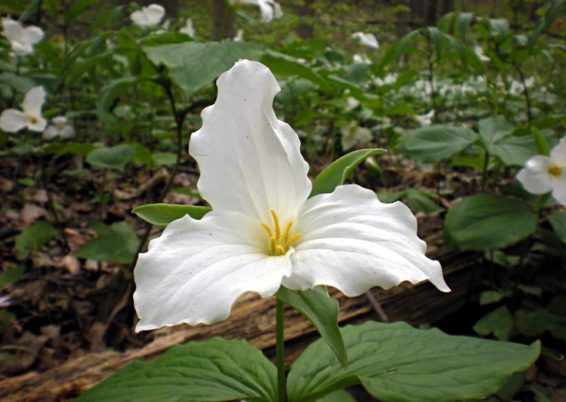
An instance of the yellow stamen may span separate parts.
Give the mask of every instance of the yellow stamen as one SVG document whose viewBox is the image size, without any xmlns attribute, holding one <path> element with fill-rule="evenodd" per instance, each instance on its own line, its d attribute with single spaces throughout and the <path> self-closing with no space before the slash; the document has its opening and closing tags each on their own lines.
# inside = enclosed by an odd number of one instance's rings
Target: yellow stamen
<svg viewBox="0 0 566 402">
<path fill-rule="evenodd" d="M 276 212 L 272 209 L 273 210 L 270 210 L 274 224 L 275 228 L 275 234 L 277 239 L 279 239 L 281 234 L 279 222 L 279 220 Z"/>
<path fill-rule="evenodd" d="M 261 226 L 268 236 L 269 242 L 268 254 L 274 256 L 280 256 L 285 255 L 291 246 L 300 239 L 301 235 L 297 233 L 295 234 L 292 233 L 293 222 L 291 221 L 286 223 L 283 234 L 281 231 L 281 226 L 278 215 L 275 210 L 269 210 L 272 218 L 272 224 L 270 225 L 264 222 L 261 223 Z"/>
<path fill-rule="evenodd" d="M 548 173 L 552 176 L 558 177 L 561 176 L 563 169 L 563 167 L 557 164 L 553 164 L 548 167 Z"/>
<path fill-rule="evenodd" d="M 31 124 L 37 124 L 39 120 L 38 119 L 36 116 L 28 116 L 29 120 Z"/>
</svg>

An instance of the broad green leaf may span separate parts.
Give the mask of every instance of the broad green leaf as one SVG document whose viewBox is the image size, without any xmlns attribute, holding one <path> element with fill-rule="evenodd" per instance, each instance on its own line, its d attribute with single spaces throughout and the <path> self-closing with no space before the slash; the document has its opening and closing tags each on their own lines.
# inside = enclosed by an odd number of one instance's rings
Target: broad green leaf
<svg viewBox="0 0 566 402">
<path fill-rule="evenodd" d="M 337 301 L 328 295 L 327 290 L 323 287 L 317 287 L 309 290 L 301 291 L 297 291 L 291 290 L 281 287 L 277 294 L 278 298 L 298 311 L 310 321 L 320 334 L 322 339 L 329 345 L 338 360 L 343 367 L 347 366 L 348 357 L 341 334 L 338 327 L 338 318 L 339 310 Z"/>
<path fill-rule="evenodd" d="M 515 127 L 502 117 L 498 116 L 490 117 L 480 120 L 478 124 L 478 130 L 479 136 L 486 149 L 491 153 L 493 153 L 492 147 L 494 143 L 512 134 Z"/>
<path fill-rule="evenodd" d="M 348 369 L 342 369 L 327 344 L 320 340 L 310 345 L 291 368 L 288 379 L 288 395 L 291 402 L 314 401 L 334 390 L 361 383 L 371 395 L 383 401 L 432 401 L 437 402 L 475 399 L 483 398 L 496 392 L 513 373 L 526 370 L 537 358 L 540 352 L 540 346 L 538 342 L 530 346 L 461 336 L 450 336 L 436 329 L 419 330 L 404 323 L 387 324 L 374 322 L 368 322 L 359 326 L 348 326 L 341 330 L 349 355 Z"/>
<path fill-rule="evenodd" d="M 85 156 L 90 152 L 96 147 L 94 144 L 88 143 L 69 143 L 62 146 L 56 151 L 56 155 L 59 156 L 70 154 L 77 155 Z"/>
<path fill-rule="evenodd" d="M 538 154 L 536 141 L 534 137 L 529 135 L 527 136 L 518 136 L 512 135 L 501 139 L 493 144 L 492 143 L 491 150 L 492 154 L 498 157 L 506 166 L 521 166 L 525 165 L 526 161 L 536 154 Z"/>
<path fill-rule="evenodd" d="M 548 215 L 548 219 L 554 231 L 558 236 L 562 242 L 566 243 L 566 212 L 562 211 L 556 211 Z"/>
<path fill-rule="evenodd" d="M 493 250 L 508 246 L 533 234 L 537 224 L 537 214 L 533 212 L 529 205 L 520 200 L 489 194 L 478 194 L 469 197 L 465 197 L 448 211 L 444 225 L 446 237 L 458 247 L 463 250 Z"/>
<path fill-rule="evenodd" d="M 241 340 L 226 340 L 218 338 L 200 342 L 191 342 L 173 347 L 156 360 L 146 363 L 134 362 L 79 397 L 76 402 L 188 402 L 223 401 L 236 400 L 276 401 L 276 368 L 260 351 Z"/>
<path fill-rule="evenodd" d="M 89 241 L 74 253 L 75 256 L 91 260 L 127 264 L 132 262 L 139 245 L 139 240 L 134 230 L 125 222 L 115 222 L 110 227 L 100 223 L 92 226 L 97 233 L 97 237 Z"/>
<path fill-rule="evenodd" d="M 442 208 L 433 201 L 436 197 L 422 190 L 414 189 L 407 189 L 406 192 L 407 201 L 408 205 L 412 211 L 416 212 L 420 212 L 424 213 L 428 215 L 434 214 L 442 211 Z"/>
<path fill-rule="evenodd" d="M 118 124 L 118 118 L 111 112 L 115 107 L 116 102 L 120 95 L 132 89 L 132 87 L 139 83 L 148 79 L 144 77 L 136 77 L 124 77 L 111 82 L 102 88 L 97 99 L 97 114 L 102 123 L 109 127 L 112 127 Z"/>
<path fill-rule="evenodd" d="M 465 149 L 475 142 L 478 138 L 477 134 L 468 128 L 439 125 L 432 125 L 432 126 L 420 128 L 406 132 L 400 138 L 398 144 L 401 151 L 408 156 L 419 161 L 428 163 L 448 159 L 452 156 Z"/>
<path fill-rule="evenodd" d="M 316 400 L 318 401 L 315 402 L 356 402 L 356 401 L 346 390 L 340 389 L 342 390 L 337 390 L 330 393 Z"/>
<path fill-rule="evenodd" d="M 10 284 L 16 281 L 23 275 L 24 271 L 24 267 L 22 266 L 10 269 L 1 273 L 0 274 L 0 288 L 1 288 Z"/>
<path fill-rule="evenodd" d="M 553 331 L 561 327 L 566 326 L 566 317 L 557 315 L 543 309 L 533 310 L 534 311 L 523 310 L 519 310 L 516 315 L 516 319 L 517 329 L 520 333 L 529 337 L 537 337 L 548 331 Z"/>
<path fill-rule="evenodd" d="M 133 209 L 132 212 L 142 219 L 151 224 L 162 227 L 167 226 L 170 222 L 188 215 L 195 219 L 200 219 L 212 209 L 206 206 L 181 205 L 173 204 L 155 203 L 157 204 L 148 204 L 139 206 Z"/>
<path fill-rule="evenodd" d="M 282 76 L 298 76 L 306 79 L 323 87 L 330 87 L 327 81 L 308 66 L 302 64 L 296 59 L 288 55 L 269 50 L 261 57 L 261 62 L 267 66 L 275 75 Z"/>
<path fill-rule="evenodd" d="M 222 73 L 231 68 L 236 61 L 244 59 L 258 60 L 265 51 L 257 45 L 246 42 L 239 42 L 227 41 L 225 42 L 210 42 L 206 43 L 188 42 L 177 44 L 170 44 L 143 48 L 149 59 L 155 64 L 162 64 L 169 68 L 173 81 L 189 96 L 211 83 Z"/>
<path fill-rule="evenodd" d="M 490 291 L 485 291 L 480 294 L 480 298 L 479 302 L 481 306 L 499 302 L 500 301 L 504 298 L 509 296 L 510 294 L 511 293 L 507 292 L 488 290 Z"/>
<path fill-rule="evenodd" d="M 473 328 L 479 335 L 486 336 L 492 334 L 499 340 L 508 340 L 513 328 L 513 318 L 506 306 L 502 306 L 487 314 L 476 323 Z"/>
<path fill-rule="evenodd" d="M 377 149 L 364 149 L 351 152 L 343 156 L 336 160 L 320 173 L 314 180 L 310 197 L 324 193 L 331 193 L 339 185 L 343 184 L 351 172 L 361 163 L 370 156 L 380 155 L 386 152 L 384 149 L 375 148 Z"/>
<path fill-rule="evenodd" d="M 107 147 L 105 146 L 96 148 L 89 152 L 86 157 L 86 161 L 92 165 L 97 167 L 122 171 L 129 162 L 131 162 L 135 155 L 136 151 L 134 147 L 130 145 L 123 144 L 112 147 Z"/>
<path fill-rule="evenodd" d="M 50 224 L 46 222 L 37 222 L 27 227 L 16 237 L 15 246 L 15 252 L 17 259 L 22 260 L 28 256 L 30 252 L 39 250 L 44 245 L 56 236 L 57 232 L 55 228 Z"/>
</svg>

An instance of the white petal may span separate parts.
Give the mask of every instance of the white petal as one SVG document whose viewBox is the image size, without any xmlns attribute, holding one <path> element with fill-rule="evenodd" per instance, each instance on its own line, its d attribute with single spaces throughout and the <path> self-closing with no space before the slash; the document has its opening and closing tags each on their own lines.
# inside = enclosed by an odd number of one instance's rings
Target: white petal
<svg viewBox="0 0 566 402">
<path fill-rule="evenodd" d="M 552 187 L 553 185 L 552 195 L 558 202 L 564 206 L 566 206 L 566 173 L 564 170 L 561 175 L 556 179 L 553 180 Z"/>
<path fill-rule="evenodd" d="M 553 163 L 555 163 L 566 168 L 566 137 L 561 139 L 559 143 L 552 149 L 550 157 Z"/>
<path fill-rule="evenodd" d="M 311 183 L 307 176 L 308 166 L 300 153 L 300 143 L 297 135 L 289 125 L 276 119 L 272 106 L 273 98 L 280 88 L 270 70 L 258 62 L 241 60 L 217 80 L 218 96 L 215 104 L 206 108 L 202 113 L 203 127 L 191 136 L 189 150 L 198 163 L 201 175 L 198 184 L 199 192 L 214 209 L 244 213 L 265 222 L 271 222 L 270 209 L 275 210 L 282 221 L 295 220 L 296 214 L 311 191 Z"/>
<path fill-rule="evenodd" d="M 163 18 L 165 14 L 165 10 L 161 5 L 155 4 L 148 5 L 150 6 L 144 8 L 143 11 L 145 13 L 147 20 L 149 26 L 153 26 L 159 24 Z"/>
<path fill-rule="evenodd" d="M 441 291 L 450 291 L 443 278 L 441 267 L 438 261 L 431 260 L 425 256 L 426 244 L 418 238 L 416 232 L 417 227 L 416 219 L 405 205 L 399 202 L 388 204 L 381 203 L 373 192 L 356 185 L 338 186 L 333 193 L 315 196 L 307 201 L 300 217 L 297 232 L 303 235 L 295 247 L 295 252 L 290 255 L 292 266 L 291 277 L 283 279 L 283 285 L 292 289 L 305 289 L 320 285 L 327 285 L 338 289 L 348 296 L 357 296 L 376 285 L 387 289 L 404 281 L 414 283 L 429 280 Z"/>
<path fill-rule="evenodd" d="M 33 119 L 30 119 L 30 115 L 27 115 L 27 128 L 32 131 L 40 132 L 44 131 L 47 125 L 47 120 L 46 120 L 39 115 L 37 115 L 33 116 Z"/>
<path fill-rule="evenodd" d="M 50 140 L 58 136 L 59 135 L 59 131 L 55 126 L 51 125 L 45 129 L 45 130 L 42 137 L 46 140 Z"/>
<path fill-rule="evenodd" d="M 44 34 L 43 30 L 41 28 L 34 26 L 28 26 L 30 27 L 26 27 L 23 31 L 23 38 L 24 42 L 32 45 L 37 43 L 38 42 L 43 38 Z"/>
<path fill-rule="evenodd" d="M 261 250 L 261 228 L 254 223 L 251 227 L 248 218 L 234 214 L 216 214 L 214 210 L 198 221 L 187 216 L 171 223 L 160 237 L 150 242 L 149 251 L 140 255 L 134 272 L 136 285 L 134 301 L 140 321 L 137 326 L 136 331 L 147 330 L 183 323 L 194 325 L 200 323 L 213 323 L 227 318 L 234 302 L 245 292 L 257 292 L 263 297 L 271 296 L 279 289 L 282 278 L 289 275 L 291 268 L 288 255 L 279 257 L 266 256 Z"/>
<path fill-rule="evenodd" d="M 10 132 L 14 133 L 27 126 L 27 119 L 26 115 L 22 112 L 18 110 L 14 109 L 8 109 L 4 110 L 0 116 L 0 129 L 6 132 Z"/>
<path fill-rule="evenodd" d="M 3 35 L 11 42 L 21 42 L 23 35 L 23 28 L 20 22 L 13 20 L 9 18 L 2 18 Z"/>
<path fill-rule="evenodd" d="M 75 135 L 75 131 L 73 126 L 69 125 L 65 125 L 60 131 L 60 134 L 61 138 L 70 138 L 74 136 Z"/>
<path fill-rule="evenodd" d="M 56 126 L 61 129 L 65 126 L 67 122 L 67 118 L 64 116 L 56 116 L 51 119 L 52 123 Z"/>
<path fill-rule="evenodd" d="M 517 176 L 519 181 L 528 192 L 535 194 L 544 194 L 552 190 L 551 179 L 548 169 L 551 163 L 551 160 L 548 156 L 540 156 L 535 156 L 528 160 L 525 168 L 521 169 Z"/>
<path fill-rule="evenodd" d="M 24 56 L 33 53 L 33 48 L 31 44 L 25 44 L 18 42 L 11 42 L 11 49 L 16 56 Z"/>
<path fill-rule="evenodd" d="M 147 19 L 147 18 L 144 12 L 140 10 L 133 12 L 130 16 L 130 18 L 134 23 L 135 24 L 141 27 L 145 27 L 149 25 Z"/>
<path fill-rule="evenodd" d="M 28 91 L 25 96 L 22 104 L 23 110 L 26 114 L 38 117 L 41 116 L 41 110 L 45 100 L 46 93 L 42 86 L 36 86 Z"/>
</svg>

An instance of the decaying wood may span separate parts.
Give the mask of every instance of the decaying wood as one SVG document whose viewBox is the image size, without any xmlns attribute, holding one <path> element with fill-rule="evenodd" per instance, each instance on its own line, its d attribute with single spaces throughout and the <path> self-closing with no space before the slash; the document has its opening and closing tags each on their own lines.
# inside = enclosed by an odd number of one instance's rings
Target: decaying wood
<svg viewBox="0 0 566 402">
<path fill-rule="evenodd" d="M 39 401 L 43 402 L 72 400 L 85 390 L 93 386 L 129 362 L 139 359 L 150 359 L 157 356 L 173 345 L 218 335 L 228 338 L 244 338 L 254 345 L 263 349 L 271 349 L 274 345 L 275 304 L 273 298 L 261 299 L 252 295 L 247 295 L 238 302 L 233 311 L 229 320 L 210 326 L 199 326 L 195 327 L 181 326 L 171 329 L 164 330 L 150 343 L 142 348 L 121 352 L 109 351 L 98 353 L 90 353 L 71 360 L 58 367 L 42 373 L 28 373 L 0 381 L 0 400 L 7 402 L 22 402 Z M 381 290 L 372 290 L 373 296 L 377 299 L 391 322 L 402 320 L 414 324 L 418 324 L 437 321 L 460 308 L 466 300 L 471 284 L 474 280 L 475 262 L 467 256 L 460 254 L 442 258 L 445 276 L 453 292 L 446 294 L 441 294 L 428 282 L 417 286 L 400 286 L 387 291 Z M 368 320 L 378 318 L 366 295 L 355 298 L 348 298 L 337 292 L 332 292 L 340 304 L 340 321 L 343 324 Z M 286 320 L 286 337 L 289 341 L 288 351 L 291 358 L 295 357 L 307 344 L 305 340 L 312 337 L 314 331 L 311 325 L 299 315 L 292 311 L 287 311 Z"/>
</svg>

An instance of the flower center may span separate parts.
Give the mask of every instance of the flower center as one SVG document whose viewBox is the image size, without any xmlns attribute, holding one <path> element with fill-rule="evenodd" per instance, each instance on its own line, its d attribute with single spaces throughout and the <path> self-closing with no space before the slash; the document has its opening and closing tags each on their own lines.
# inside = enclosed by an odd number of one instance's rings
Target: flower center
<svg viewBox="0 0 566 402">
<path fill-rule="evenodd" d="M 551 176 L 558 177 L 562 174 L 563 168 L 557 164 L 553 164 L 548 167 L 548 172 Z"/>
<path fill-rule="evenodd" d="M 28 116 L 28 119 L 31 124 L 37 124 L 39 120 L 36 116 L 29 115 L 31 116 Z"/>
<path fill-rule="evenodd" d="M 285 255 L 289 248 L 291 246 L 298 241 L 301 236 L 299 233 L 293 234 L 291 232 L 293 221 L 287 223 L 283 231 L 277 214 L 274 210 L 270 210 L 272 221 L 272 226 L 262 221 L 261 226 L 266 232 L 269 238 L 269 255 L 276 256 Z"/>
</svg>

